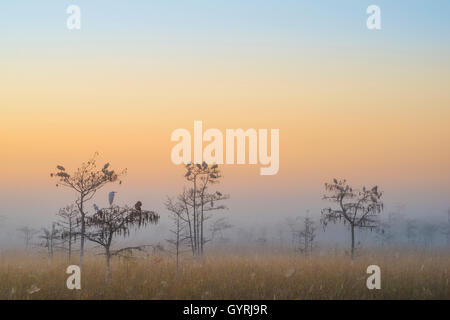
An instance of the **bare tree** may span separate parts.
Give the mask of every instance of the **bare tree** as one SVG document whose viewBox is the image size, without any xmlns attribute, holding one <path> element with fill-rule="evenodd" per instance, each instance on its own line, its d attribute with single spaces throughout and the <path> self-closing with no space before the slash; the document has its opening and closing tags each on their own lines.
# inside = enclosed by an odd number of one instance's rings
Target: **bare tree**
<svg viewBox="0 0 450 320">
<path fill-rule="evenodd" d="M 73 245 L 76 241 L 77 237 L 80 233 L 79 228 L 79 211 L 75 208 L 73 204 L 60 209 L 57 215 L 60 219 L 57 224 L 61 231 L 61 236 L 63 243 L 63 245 L 67 245 L 67 247 L 63 247 L 68 251 L 68 262 L 70 263 L 73 250 Z"/>
<path fill-rule="evenodd" d="M 38 237 L 44 241 L 39 245 L 47 249 L 48 254 L 50 261 L 53 259 L 54 251 L 57 247 L 58 245 L 58 241 L 60 238 L 60 230 L 57 229 L 56 224 L 57 223 L 52 223 L 52 227 L 50 229 L 44 228 L 42 230 L 42 234 Z"/>
<path fill-rule="evenodd" d="M 392 242 L 393 240 L 393 236 L 392 227 L 387 221 L 383 221 L 379 223 L 379 224 L 375 229 L 377 239 L 381 245 L 383 247 L 387 245 L 388 247 Z"/>
<path fill-rule="evenodd" d="M 304 227 L 301 231 L 299 237 L 300 235 L 300 240 L 302 244 L 301 248 L 300 246 L 300 251 L 304 253 L 306 255 L 304 256 L 312 255 L 313 249 L 314 240 L 316 236 L 315 233 L 316 228 L 314 222 L 311 218 L 305 216 L 304 221 Z"/>
<path fill-rule="evenodd" d="M 174 227 L 170 231 L 173 237 L 166 241 L 174 247 L 174 252 L 176 259 L 176 272 L 178 276 L 179 264 L 179 260 L 180 256 L 184 250 L 183 249 L 189 242 L 189 235 L 187 231 L 187 225 L 186 221 L 182 217 L 185 209 L 181 202 L 173 203 L 172 199 L 168 198 L 165 204 L 166 208 L 169 210 L 171 219 L 172 219 Z"/>
<path fill-rule="evenodd" d="M 142 210 L 141 207 L 142 203 L 140 201 L 132 208 L 127 206 L 123 207 L 111 205 L 109 208 L 104 208 L 99 210 L 91 216 L 87 217 L 86 222 L 88 229 L 85 235 L 87 239 L 102 246 L 105 252 L 106 266 L 106 280 L 108 283 L 111 279 L 110 261 L 111 257 L 125 251 L 136 250 L 142 250 L 144 246 L 130 247 L 124 248 L 113 251 L 111 249 L 112 242 L 115 236 L 121 236 L 125 237 L 129 235 L 131 228 L 141 228 L 146 226 L 149 224 L 156 224 L 159 219 L 159 215 L 152 211 Z"/>
<path fill-rule="evenodd" d="M 180 217 L 187 225 L 187 230 L 191 248 L 194 256 L 198 257 L 203 254 L 204 246 L 208 240 L 205 236 L 205 223 L 210 217 L 209 212 L 216 210 L 226 209 L 225 206 L 218 203 L 230 197 L 217 191 L 212 193 L 208 192 L 208 187 L 219 182 L 221 175 L 217 164 L 210 166 L 204 162 L 201 164 L 187 164 L 185 178 L 192 184 L 192 188 L 186 189 L 178 196 L 176 202 L 172 200 L 172 205 L 183 208 Z"/>
<path fill-rule="evenodd" d="M 417 225 L 417 221 L 414 219 L 406 219 L 406 226 L 405 224 L 406 232 L 406 240 L 407 240 L 409 244 L 415 245 L 416 244 L 417 234 L 417 229 L 418 229 Z"/>
<path fill-rule="evenodd" d="M 446 238 L 446 242 L 447 246 L 450 246 L 450 209 L 448 209 L 447 214 L 447 219 L 446 223 L 442 225 L 441 230 L 441 231 L 444 235 Z"/>
<path fill-rule="evenodd" d="M 205 242 L 204 235 L 204 225 L 205 217 L 204 212 L 208 209 L 205 207 L 209 202 L 211 209 L 214 205 L 214 201 L 218 200 L 211 198 L 207 191 L 208 185 L 211 184 L 218 183 L 221 176 L 221 174 L 217 164 L 210 166 L 205 162 L 201 164 L 197 164 L 191 163 L 186 165 L 186 171 L 185 178 L 192 183 L 193 186 L 191 194 L 193 219 L 192 232 L 193 230 L 193 242 L 196 255 L 201 255 L 203 252 L 203 247 Z M 217 194 L 213 194 L 215 197 Z"/>
<path fill-rule="evenodd" d="M 377 186 L 370 189 L 362 188 L 362 190 L 355 190 L 346 183 L 346 180 L 341 180 L 333 179 L 333 183 L 326 183 L 325 188 L 328 194 L 324 195 L 324 199 L 330 200 L 336 204 L 336 208 L 324 208 L 322 211 L 321 223 L 325 228 L 330 221 L 334 223 L 343 221 L 344 224 L 349 224 L 351 232 L 351 258 L 354 259 L 355 237 L 355 228 L 368 228 L 371 230 L 377 227 L 378 223 L 378 216 L 381 212 L 383 208 L 383 204 L 380 200 L 382 195 Z"/>
<path fill-rule="evenodd" d="M 305 255 L 305 257 L 311 255 L 313 251 L 314 242 L 316 235 L 315 233 L 316 229 L 314 221 L 308 217 L 302 218 L 298 217 L 294 219 L 287 219 L 287 223 L 289 227 L 291 233 L 292 241 L 294 248 Z"/>
<path fill-rule="evenodd" d="M 51 177 L 56 177 L 59 181 L 58 185 L 65 186 L 75 191 L 78 196 L 76 202 L 80 216 L 80 265 L 82 266 L 83 262 L 86 224 L 87 211 L 85 205 L 87 201 L 91 200 L 98 190 L 108 183 L 117 181 L 120 176 L 126 172 L 126 169 L 118 173 L 109 168 L 109 163 L 106 163 L 101 169 L 97 169 L 96 162 L 97 152 L 91 159 L 81 165 L 81 167 L 75 170 L 75 172 L 71 174 L 67 173 L 65 168 L 59 164 L 57 167 L 57 172 L 51 174 Z"/>
<path fill-rule="evenodd" d="M 394 241 L 395 236 L 394 233 L 393 228 L 396 220 L 398 220 L 400 216 L 400 214 L 396 212 L 388 212 L 388 217 L 386 221 L 380 221 L 378 225 L 375 230 L 375 231 L 380 242 L 382 246 L 388 245 L 388 246 L 392 244 Z"/>
<path fill-rule="evenodd" d="M 214 240 L 216 236 L 218 236 L 221 242 L 225 242 L 224 231 L 233 227 L 228 221 L 226 217 L 221 217 L 213 222 L 211 226 L 211 240 Z"/>
<path fill-rule="evenodd" d="M 35 235 L 36 235 L 40 232 L 39 231 L 34 229 L 27 226 L 25 226 L 18 229 L 16 230 L 21 234 L 21 238 L 24 240 L 25 244 L 25 249 L 28 250 L 31 242 Z"/>
<path fill-rule="evenodd" d="M 408 243 L 414 245 L 416 241 L 418 228 L 417 223 L 417 221 L 413 219 L 407 219 L 406 222 L 406 235 Z"/>
<path fill-rule="evenodd" d="M 421 228 L 421 232 L 423 240 L 423 243 L 425 247 L 430 246 L 432 246 L 434 241 L 434 238 L 439 229 L 440 228 L 436 225 L 431 223 L 424 223 Z"/>
</svg>

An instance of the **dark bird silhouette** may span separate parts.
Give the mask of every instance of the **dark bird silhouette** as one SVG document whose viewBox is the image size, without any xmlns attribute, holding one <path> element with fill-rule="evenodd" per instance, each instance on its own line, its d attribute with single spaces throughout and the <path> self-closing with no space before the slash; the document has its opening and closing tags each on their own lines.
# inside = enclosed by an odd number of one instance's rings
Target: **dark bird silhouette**
<svg viewBox="0 0 450 320">
<path fill-rule="evenodd" d="M 139 201 L 135 204 L 135 208 L 137 211 L 141 211 L 142 203 L 143 202 Z"/>
</svg>

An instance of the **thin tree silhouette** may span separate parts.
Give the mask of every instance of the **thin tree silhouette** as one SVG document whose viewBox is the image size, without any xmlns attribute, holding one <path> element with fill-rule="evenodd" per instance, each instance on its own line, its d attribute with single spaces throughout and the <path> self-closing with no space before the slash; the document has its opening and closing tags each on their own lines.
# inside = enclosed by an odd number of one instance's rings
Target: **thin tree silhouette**
<svg viewBox="0 0 450 320">
<path fill-rule="evenodd" d="M 321 222 L 324 228 L 330 223 L 342 222 L 345 224 L 349 224 L 351 232 L 351 258 L 354 259 L 355 241 L 355 228 L 367 228 L 371 230 L 375 229 L 379 225 L 378 216 L 383 209 L 383 203 L 381 202 L 382 192 L 379 191 L 377 185 L 367 190 L 364 186 L 361 190 L 354 189 L 348 185 L 345 179 L 341 180 L 333 179 L 332 183 L 325 183 L 325 188 L 327 192 L 323 198 L 336 204 L 336 208 L 331 207 L 322 209 Z"/>
<path fill-rule="evenodd" d="M 56 173 L 51 173 L 51 177 L 54 177 L 59 180 L 57 187 L 60 186 L 68 187 L 76 192 L 78 196 L 76 202 L 80 215 L 80 267 L 83 263 L 85 238 L 86 224 L 86 218 L 88 214 L 85 204 L 94 197 L 97 191 L 107 184 L 117 181 L 121 175 L 126 174 L 126 169 L 120 172 L 115 171 L 110 169 L 110 164 L 106 163 L 101 169 L 98 169 L 96 163 L 97 151 L 92 158 L 85 162 L 71 174 L 67 173 L 66 169 L 62 166 L 58 164 Z"/>
<path fill-rule="evenodd" d="M 101 209 L 86 219 L 87 231 L 85 235 L 88 240 L 98 244 L 104 248 L 106 267 L 106 280 L 108 283 L 111 279 L 110 259 L 114 255 L 116 255 L 125 250 L 142 250 L 143 246 L 129 247 L 120 249 L 113 251 L 111 247 L 114 237 L 119 236 L 125 237 L 129 235 L 131 228 L 142 228 L 150 224 L 156 224 L 159 220 L 159 215 L 153 211 L 143 210 L 141 207 L 142 203 L 139 201 L 134 207 L 111 205 L 110 207 Z"/>
</svg>

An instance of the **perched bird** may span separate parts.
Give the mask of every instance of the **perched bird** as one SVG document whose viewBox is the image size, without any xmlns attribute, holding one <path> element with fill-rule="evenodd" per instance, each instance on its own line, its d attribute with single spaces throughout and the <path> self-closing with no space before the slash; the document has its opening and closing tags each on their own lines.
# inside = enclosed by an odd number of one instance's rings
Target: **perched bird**
<svg viewBox="0 0 450 320">
<path fill-rule="evenodd" d="M 58 165 L 57 168 L 58 170 L 65 171 L 65 168 L 62 166 Z"/>
<path fill-rule="evenodd" d="M 99 207 L 95 204 L 93 204 L 93 206 L 96 212 L 100 210 Z"/>
<path fill-rule="evenodd" d="M 112 206 L 114 200 L 115 194 L 116 193 L 118 192 L 113 191 L 111 192 L 110 192 L 108 196 L 109 204 Z"/>
<path fill-rule="evenodd" d="M 211 207 L 214 207 L 214 203 L 212 199 L 210 205 L 211 203 Z"/>
<path fill-rule="evenodd" d="M 142 203 L 143 202 L 139 201 L 135 204 L 135 208 L 137 211 L 141 211 Z"/>
</svg>

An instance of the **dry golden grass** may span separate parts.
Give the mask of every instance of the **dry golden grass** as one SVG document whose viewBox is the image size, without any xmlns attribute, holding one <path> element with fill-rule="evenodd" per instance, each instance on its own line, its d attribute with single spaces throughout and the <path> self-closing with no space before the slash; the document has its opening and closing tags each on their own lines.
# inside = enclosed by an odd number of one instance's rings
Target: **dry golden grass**
<svg viewBox="0 0 450 320">
<path fill-rule="evenodd" d="M 134 261 L 127 261 L 116 259 L 112 261 L 112 281 L 109 286 L 105 286 L 105 273 L 103 256 L 88 256 L 82 272 L 82 290 L 67 290 L 66 281 L 68 276 L 65 272 L 68 264 L 63 257 L 56 258 L 50 264 L 44 255 L 25 256 L 20 254 L 3 254 L 0 259 L 0 299 L 257 299 L 450 299 L 449 274 L 450 254 L 443 252 L 416 253 L 412 252 L 381 252 L 373 254 L 362 254 L 352 263 L 348 257 L 337 255 L 315 256 L 309 259 L 286 252 L 263 253 L 209 253 L 205 259 L 200 262 L 189 259 L 183 259 L 177 276 L 174 259 L 162 256 L 152 256 L 142 257 Z M 367 290 L 366 285 L 366 267 L 372 264 L 380 265 L 382 274 L 382 290 Z"/>
</svg>

